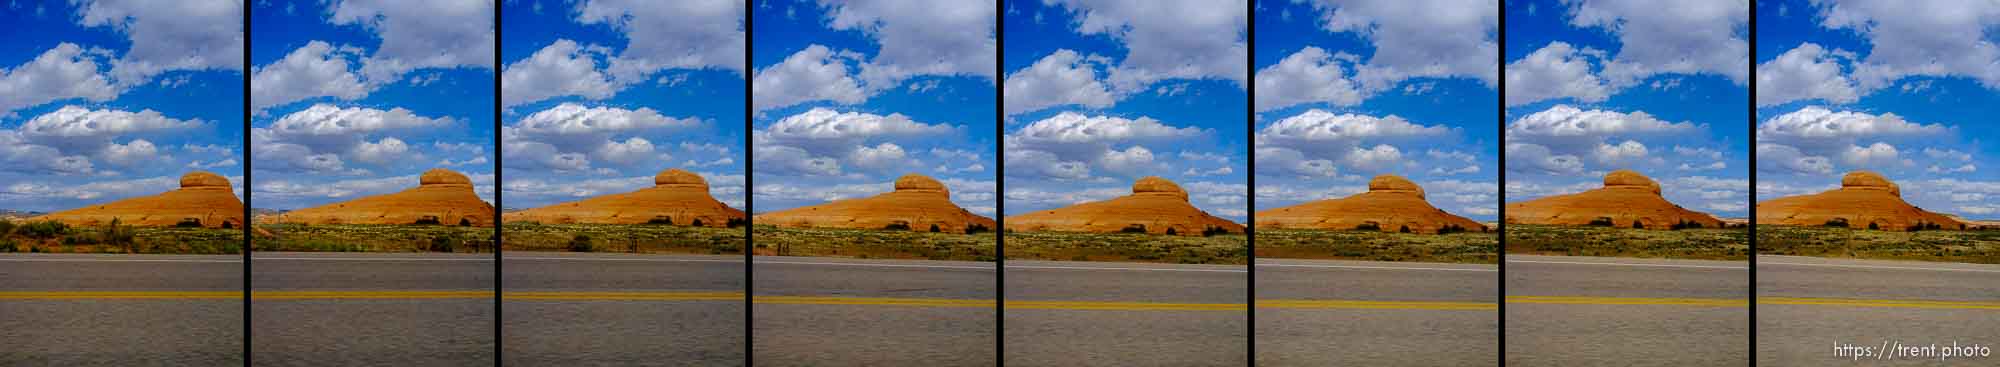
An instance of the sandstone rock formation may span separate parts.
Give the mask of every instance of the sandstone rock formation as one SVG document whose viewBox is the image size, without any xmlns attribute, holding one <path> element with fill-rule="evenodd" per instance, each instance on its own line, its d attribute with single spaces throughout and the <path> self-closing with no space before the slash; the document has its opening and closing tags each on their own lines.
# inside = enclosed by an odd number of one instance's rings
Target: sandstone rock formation
<svg viewBox="0 0 2000 367">
<path fill-rule="evenodd" d="M 227 179 L 210 172 L 197 171 L 183 175 L 180 180 L 180 188 L 157 195 L 125 199 L 108 203 L 46 214 L 29 220 L 53 220 L 76 226 L 92 226 L 105 225 L 115 218 L 122 224 L 137 226 L 198 226 L 212 228 L 239 228 L 243 225 L 244 205 L 235 195 Z"/>
<path fill-rule="evenodd" d="M 1055 231 L 1111 233 L 1120 232 L 1139 232 L 1188 236 L 1200 236 L 1207 232 L 1243 233 L 1244 225 L 1207 214 L 1190 204 L 1188 194 L 1176 183 L 1157 177 L 1145 177 L 1134 183 L 1132 195 L 1102 201 L 1083 203 L 1065 207 L 1006 217 L 1008 229 L 1015 231 Z"/>
<path fill-rule="evenodd" d="M 1685 209 L 1662 198 L 1660 186 L 1650 178 L 1630 170 L 1619 170 L 1606 174 L 1603 188 L 1573 194 L 1549 196 L 1529 201 L 1507 204 L 1505 223 L 1567 225 L 1606 225 L 1625 228 L 1669 229 L 1679 225 L 1697 225 L 1703 228 L 1720 228 L 1724 223 L 1712 215 Z"/>
<path fill-rule="evenodd" d="M 321 224 L 434 224 L 490 227 L 494 225 L 494 207 L 477 196 L 467 176 L 446 169 L 431 169 L 420 176 L 420 186 L 395 193 L 364 197 L 348 201 L 292 211 L 279 216 L 274 220 L 278 223 Z"/>
<path fill-rule="evenodd" d="M 933 178 L 909 173 L 894 182 L 894 191 L 866 198 L 839 200 L 824 204 L 801 207 L 756 215 L 753 219 L 753 223 L 790 227 L 846 228 L 854 229 L 899 229 L 956 233 L 967 233 L 969 229 L 990 231 L 997 227 L 993 219 L 971 213 L 950 201 L 949 189 Z"/>
<path fill-rule="evenodd" d="M 1486 232 L 1488 228 L 1480 223 L 1437 209 L 1427 202 L 1422 188 L 1409 180 L 1395 175 L 1380 175 L 1369 181 L 1368 191 L 1344 198 L 1319 200 L 1257 212 L 1255 226 L 1259 228 L 1284 229 L 1351 230 L 1355 229 L 1429 234 L 1460 231 Z"/>
<path fill-rule="evenodd" d="M 657 174 L 654 179 L 655 186 L 627 193 L 603 195 L 579 201 L 569 202 L 503 214 L 504 221 L 527 221 L 548 224 L 589 223 L 600 224 L 644 224 L 699 225 L 709 227 L 727 227 L 733 222 L 742 223 L 747 217 L 742 210 L 731 207 L 711 197 L 707 181 L 698 175 L 681 169 L 668 169 Z"/>
<path fill-rule="evenodd" d="M 1944 215 L 1923 210 L 1907 203 L 1900 196 L 1900 187 L 1875 172 L 1857 171 L 1845 174 L 1841 188 L 1816 194 L 1786 197 L 1765 201 L 1756 205 L 1757 223 L 1764 224 L 1807 226 L 1820 226 L 1840 223 L 1849 227 L 1899 231 L 1926 229 L 1969 229 L 1966 222 Z"/>
</svg>

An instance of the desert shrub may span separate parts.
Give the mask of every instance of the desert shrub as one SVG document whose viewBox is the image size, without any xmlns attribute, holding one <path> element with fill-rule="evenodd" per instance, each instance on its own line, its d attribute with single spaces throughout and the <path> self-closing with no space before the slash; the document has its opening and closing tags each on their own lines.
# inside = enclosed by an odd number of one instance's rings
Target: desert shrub
<svg viewBox="0 0 2000 367">
<path fill-rule="evenodd" d="M 472 226 L 472 224 L 469 219 L 470 218 L 461 218 L 461 219 L 458 224 L 458 226 L 465 227 Z"/>
<path fill-rule="evenodd" d="M 1142 224 L 1133 224 L 1125 227 L 1120 230 L 1121 233 L 1147 233 L 1146 227 Z"/>
<path fill-rule="evenodd" d="M 690 225 L 696 227 L 701 227 L 705 226 L 702 220 L 698 219 L 691 220 Z"/>
<path fill-rule="evenodd" d="M 573 252 L 589 252 L 592 248 L 592 239 L 587 235 L 580 235 L 582 234 L 574 236 L 569 243 L 569 250 Z"/>
<path fill-rule="evenodd" d="M 1449 224 L 1439 229 L 1438 234 L 1447 234 L 1464 232 L 1467 230 L 1463 227 L 1455 224 Z"/>
<path fill-rule="evenodd" d="M 1165 234 L 1168 235 L 1176 235 L 1178 234 L 1176 230 L 1175 229 L 1170 227 L 1166 230 Z"/>
<path fill-rule="evenodd" d="M 173 227 L 180 228 L 195 228 L 202 227 L 201 221 L 197 218 L 184 218 L 176 223 Z"/>
<path fill-rule="evenodd" d="M 114 218 L 103 230 L 102 239 L 105 244 L 120 246 L 127 246 L 128 251 L 131 250 L 130 246 L 135 245 L 136 230 L 128 225 L 123 225 L 118 218 Z"/>
<path fill-rule="evenodd" d="M 71 246 L 80 245 L 94 245 L 102 243 L 101 239 L 93 233 L 74 233 L 62 237 L 61 242 L 62 244 Z"/>
<path fill-rule="evenodd" d="M 1370 222 L 1366 222 L 1355 227 L 1356 230 L 1373 231 L 1378 231 L 1381 229 L 1378 223 Z"/>
<path fill-rule="evenodd" d="M 1411 229 L 1406 225 L 1399 227 L 1399 233 L 1411 233 Z"/>
<path fill-rule="evenodd" d="M 0 252 L 11 253 L 19 251 L 18 246 L 16 242 L 9 238 L 0 238 Z"/>
<path fill-rule="evenodd" d="M 941 228 L 936 224 L 932 224 L 929 228 L 929 232 L 935 233 L 940 232 L 941 232 Z"/>
<path fill-rule="evenodd" d="M 977 224 L 968 224 L 965 230 L 965 234 L 974 234 L 978 233 L 987 232 L 991 230 L 983 225 Z"/>
<path fill-rule="evenodd" d="M 1878 230 L 1880 229 L 1878 224 L 1874 222 L 1869 223 L 1869 224 L 1867 228 L 1870 230 Z"/>
<path fill-rule="evenodd" d="M 746 219 L 738 218 L 730 218 L 726 223 L 727 228 L 738 228 L 748 224 L 748 222 Z"/>
<path fill-rule="evenodd" d="M 0 219 L 0 237 L 4 237 L 12 233 L 13 229 L 17 226 L 10 220 Z"/>
<path fill-rule="evenodd" d="M 657 216 L 647 221 L 647 224 L 664 225 L 670 225 L 674 224 L 672 217 L 668 216 Z"/>
<path fill-rule="evenodd" d="M 1203 237 L 1211 237 L 1220 234 L 1226 234 L 1227 230 L 1221 227 L 1209 226 L 1204 229 L 1202 233 Z"/>
<path fill-rule="evenodd" d="M 433 216 L 425 216 L 416 220 L 413 224 L 422 225 L 440 225 L 441 221 L 437 217 Z"/>
<path fill-rule="evenodd" d="M 37 221 L 28 223 L 15 228 L 17 232 L 23 235 L 34 238 L 46 239 L 55 238 L 61 235 L 68 233 L 69 228 L 66 224 L 55 221 Z"/>
<path fill-rule="evenodd" d="M 1587 223 L 1590 226 L 1600 226 L 1609 227 L 1614 226 L 1613 220 L 1608 217 L 1598 217 Z"/>
<path fill-rule="evenodd" d="M 1640 221 L 1635 220 L 1632 224 L 1631 228 L 1638 229 L 1643 229 L 1645 228 L 1644 224 Z"/>
<path fill-rule="evenodd" d="M 432 238 L 429 248 L 429 251 L 438 252 L 454 252 L 458 240 L 450 236 L 439 236 Z"/>
<path fill-rule="evenodd" d="M 889 224 L 884 227 L 885 230 L 900 230 L 907 231 L 912 229 L 907 222 L 898 221 Z"/>
</svg>

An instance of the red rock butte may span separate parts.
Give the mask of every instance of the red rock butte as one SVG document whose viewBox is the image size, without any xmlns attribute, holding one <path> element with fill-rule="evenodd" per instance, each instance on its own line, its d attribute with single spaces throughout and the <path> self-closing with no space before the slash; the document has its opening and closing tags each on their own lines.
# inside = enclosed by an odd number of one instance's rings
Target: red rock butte
<svg viewBox="0 0 2000 367">
<path fill-rule="evenodd" d="M 275 223 L 317 224 L 428 224 L 459 225 L 493 227 L 494 208 L 476 195 L 468 177 L 457 172 L 443 169 L 432 169 L 420 175 L 419 186 L 394 193 L 364 197 L 348 201 L 292 211 L 276 217 Z"/>
<path fill-rule="evenodd" d="M 588 223 L 595 224 L 646 224 L 699 225 L 707 227 L 725 227 L 734 222 L 741 222 L 747 218 L 743 211 L 729 206 L 713 198 L 709 191 L 709 186 L 702 176 L 680 169 L 668 169 L 654 176 L 654 186 L 627 193 L 603 195 L 583 200 L 552 205 L 503 214 L 506 221 L 526 221 L 550 224 Z"/>
<path fill-rule="evenodd" d="M 1185 236 L 1200 236 L 1207 232 L 1244 233 L 1245 226 L 1228 220 L 1210 215 L 1189 203 L 1189 195 L 1176 183 L 1157 177 L 1144 177 L 1134 183 L 1131 195 L 1103 201 L 1083 203 L 1065 207 L 1006 217 L 1008 229 L 1018 231 L 1050 231 L 1110 233 L 1138 231 L 1142 230 L 1146 233 L 1165 234 L 1170 233 Z"/>
<path fill-rule="evenodd" d="M 1661 196 L 1661 188 L 1654 180 L 1631 170 L 1618 170 L 1605 175 L 1603 187 L 1575 194 L 1557 195 L 1506 205 L 1505 223 L 1560 225 L 1603 225 L 1608 220 L 1611 226 L 1627 228 L 1636 227 L 1647 229 L 1669 229 L 1680 223 L 1698 224 L 1703 228 L 1722 228 L 1723 222 L 1711 215 L 1682 208 Z"/>
<path fill-rule="evenodd" d="M 1961 230 L 1972 226 L 1964 222 L 1942 214 L 1927 211 L 1909 204 L 1901 198 L 1899 186 L 1874 172 L 1856 171 L 1843 175 L 1841 188 L 1816 194 L 1783 197 L 1762 202 L 1756 205 L 1757 223 L 1762 224 L 1805 226 L 1824 226 L 1835 222 L 1846 223 L 1849 227 L 1899 231 L 1922 229 L 1942 229 Z"/>
<path fill-rule="evenodd" d="M 917 174 L 909 174 L 896 179 L 893 191 L 866 198 L 842 200 L 756 215 L 753 219 L 753 223 L 789 227 L 844 228 L 855 229 L 881 229 L 904 228 L 915 231 L 931 231 L 934 227 L 938 232 L 965 233 L 970 226 L 990 231 L 997 227 L 993 219 L 971 213 L 950 201 L 949 189 L 938 180 Z"/>
<path fill-rule="evenodd" d="M 1449 213 L 1434 207 L 1426 200 L 1424 190 L 1412 181 L 1396 175 L 1382 175 L 1371 179 L 1366 192 L 1343 198 L 1319 200 L 1257 212 L 1256 228 L 1335 230 L 1371 229 L 1386 232 L 1402 232 L 1435 234 L 1450 228 L 1465 231 L 1484 232 L 1489 229 L 1484 225 L 1466 218 Z"/>
<path fill-rule="evenodd" d="M 125 199 L 103 204 L 49 213 L 29 220 L 52 220 L 75 226 L 92 226 L 109 224 L 115 217 L 121 224 L 137 226 L 158 226 L 197 225 L 210 228 L 239 228 L 243 223 L 244 205 L 235 195 L 228 179 L 210 172 L 196 171 L 181 176 L 179 188 L 156 195 Z"/>
</svg>

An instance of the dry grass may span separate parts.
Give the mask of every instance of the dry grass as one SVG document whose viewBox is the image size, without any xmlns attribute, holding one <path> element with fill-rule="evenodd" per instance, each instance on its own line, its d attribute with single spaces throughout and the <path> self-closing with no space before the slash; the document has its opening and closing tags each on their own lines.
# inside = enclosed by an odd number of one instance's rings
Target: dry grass
<svg viewBox="0 0 2000 367">
<path fill-rule="evenodd" d="M 1761 255 L 1787 255 L 1844 258 L 1929 261 L 2000 264 L 2000 231 L 1934 231 L 1900 232 L 1825 227 L 1760 225 L 1757 229 L 1757 252 Z"/>
<path fill-rule="evenodd" d="M 1720 260 L 1747 260 L 1749 256 L 1748 230 L 1744 228 L 1720 229 L 1649 230 L 1599 226 L 1565 226 L 1508 224 L 1504 227 L 1506 252 L 1512 254 L 1590 256 Z"/>
<path fill-rule="evenodd" d="M 182 228 L 168 227 L 123 227 L 131 233 L 131 242 L 110 241 L 105 227 L 69 227 L 52 237 L 30 236 L 20 232 L 0 233 L 0 252 L 79 253 L 194 254 L 240 254 L 242 250 L 243 229 Z"/>
<path fill-rule="evenodd" d="M 1374 231 L 1346 231 L 1261 229 L 1256 231 L 1256 254 L 1261 258 L 1324 259 L 1494 264 L 1498 262 L 1498 233 L 1411 234 Z"/>
<path fill-rule="evenodd" d="M 255 227 L 270 234 L 260 233 L 252 238 L 252 251 L 356 252 L 441 252 L 484 253 L 493 251 L 493 228 L 432 225 L 372 225 L 350 224 L 329 225 L 263 224 Z"/>
<path fill-rule="evenodd" d="M 1240 234 L 1227 234 L 1208 237 L 1129 233 L 1035 232 L 1010 232 L 1005 235 L 1007 259 L 1176 263 L 1191 264 L 1247 264 L 1249 250 L 1247 236 Z"/>
<path fill-rule="evenodd" d="M 808 228 L 798 228 L 757 225 L 752 230 L 755 247 L 752 253 L 759 255 L 906 259 L 993 261 L 997 258 L 994 250 L 995 236 L 989 232 L 966 234 L 894 230 Z"/>
<path fill-rule="evenodd" d="M 607 224 L 539 224 L 528 222 L 512 222 L 503 225 L 503 251 L 547 251 L 708 254 L 741 254 L 745 243 L 743 228 L 721 228 L 642 224 L 627 225 Z"/>
</svg>

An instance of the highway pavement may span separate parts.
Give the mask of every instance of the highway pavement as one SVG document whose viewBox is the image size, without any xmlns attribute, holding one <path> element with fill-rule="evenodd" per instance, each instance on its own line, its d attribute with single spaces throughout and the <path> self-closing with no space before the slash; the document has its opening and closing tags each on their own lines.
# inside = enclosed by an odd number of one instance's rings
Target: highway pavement
<svg viewBox="0 0 2000 367">
<path fill-rule="evenodd" d="M 252 364 L 260 366 L 388 365 L 405 366 L 446 366 L 493 365 L 495 343 L 494 254 L 392 253 L 302 253 L 256 252 L 251 259 L 253 297 L 251 336 Z"/>
<path fill-rule="evenodd" d="M 994 263 L 951 261 L 839 259 L 835 258 L 760 256 L 753 259 L 755 295 L 752 336 L 754 364 L 761 366 L 982 366 L 996 364 Z"/>
<path fill-rule="evenodd" d="M 505 251 L 502 280 L 506 291 L 503 307 L 503 363 L 512 366 L 641 365 L 727 366 L 744 364 L 744 256 L 565 253 Z"/>
<path fill-rule="evenodd" d="M 1866 364 L 1905 365 L 2000 366 L 2000 323 L 2000 265 L 1840 259 L 1782 256 L 1758 256 L 1757 357 L 1759 366 L 1812 366 Z M 1949 346 L 1956 342 L 1960 347 L 1983 346 L 1988 351 L 1986 356 L 1964 357 L 1899 355 L 1892 353 L 1839 353 L 1836 346 L 1868 347 L 1877 351 L 1897 345 L 1926 347 L 1930 345 Z"/>
<path fill-rule="evenodd" d="M 1258 366 L 1494 366 L 1499 363 L 1498 298 L 1498 274 L 1496 265 L 1285 259 L 1259 259 L 1256 269 L 1257 295 L 1256 325 Z"/>
<path fill-rule="evenodd" d="M 0 254 L 0 342 L 0 365 L 97 366 L 242 365 L 243 350 L 242 260 L 240 255 L 204 256 L 98 254 Z"/>
<path fill-rule="evenodd" d="M 1505 332 L 1506 364 L 1512 366 L 1743 366 L 1749 364 L 1748 261 L 1724 261 L 1513 255 L 1505 255 L 1506 286 Z"/>
<path fill-rule="evenodd" d="M 1247 266 L 1041 261 L 1007 261 L 1006 266 L 1005 357 L 1007 366 L 1240 366 L 1248 363 Z"/>
</svg>

